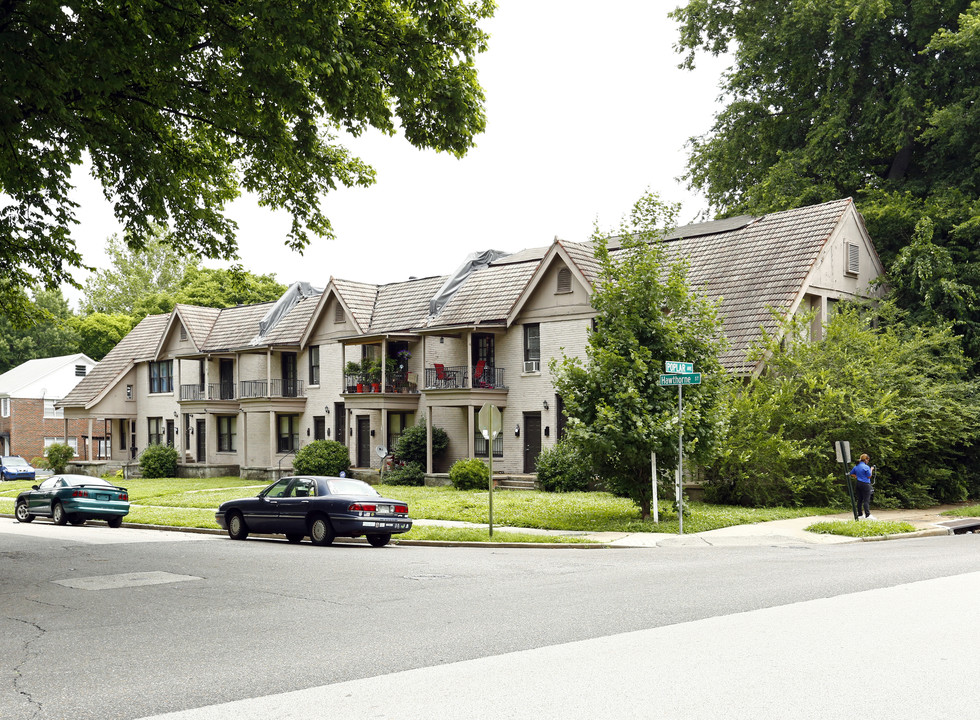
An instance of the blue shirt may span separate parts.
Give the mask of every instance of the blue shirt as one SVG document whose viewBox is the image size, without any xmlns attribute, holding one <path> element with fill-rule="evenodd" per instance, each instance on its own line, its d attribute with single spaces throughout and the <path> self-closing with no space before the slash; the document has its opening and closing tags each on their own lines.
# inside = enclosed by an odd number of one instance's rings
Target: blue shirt
<svg viewBox="0 0 980 720">
<path fill-rule="evenodd" d="M 855 476 L 859 482 L 870 483 L 872 471 L 871 467 L 863 461 L 860 461 L 850 472 L 849 474 Z"/>
</svg>

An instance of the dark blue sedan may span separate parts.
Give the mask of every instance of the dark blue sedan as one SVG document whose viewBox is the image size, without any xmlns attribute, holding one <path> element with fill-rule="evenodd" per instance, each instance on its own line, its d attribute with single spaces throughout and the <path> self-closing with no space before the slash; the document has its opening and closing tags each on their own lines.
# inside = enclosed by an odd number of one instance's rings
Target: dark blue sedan
<svg viewBox="0 0 980 720">
<path fill-rule="evenodd" d="M 19 456 L 2 456 L 0 459 L 0 480 L 6 481 L 23 480 L 34 480 L 36 475 L 35 468 L 28 463 L 25 459 Z"/>
<path fill-rule="evenodd" d="M 255 496 L 222 503 L 215 514 L 217 523 L 227 530 L 231 539 L 242 540 L 250 534 L 284 534 L 289 542 L 298 543 L 308 536 L 314 545 L 323 546 L 330 545 L 336 537 L 365 537 L 372 546 L 381 547 L 389 543 L 392 534 L 408 532 L 412 526 L 406 503 L 382 497 L 373 487 L 362 481 L 349 478 L 318 476 L 284 477 Z"/>
<path fill-rule="evenodd" d="M 121 527 L 123 517 L 129 513 L 130 506 L 127 488 L 118 487 L 101 478 L 69 474 L 52 476 L 27 491 L 20 493 L 15 501 L 15 516 L 19 522 L 28 523 L 38 516 L 51 517 L 55 524 L 64 525 L 69 522 L 74 525 L 84 524 L 88 520 L 105 520 L 111 528 Z"/>
</svg>

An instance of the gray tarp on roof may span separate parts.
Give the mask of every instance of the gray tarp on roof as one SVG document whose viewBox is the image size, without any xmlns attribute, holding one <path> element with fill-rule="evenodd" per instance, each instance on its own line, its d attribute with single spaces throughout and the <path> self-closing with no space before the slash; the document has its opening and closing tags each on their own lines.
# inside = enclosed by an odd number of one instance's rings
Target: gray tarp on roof
<svg viewBox="0 0 980 720">
<path fill-rule="evenodd" d="M 437 315 L 453 295 L 465 281 L 467 277 L 475 271 L 488 266 L 493 262 L 508 255 L 505 251 L 487 250 L 482 252 L 470 254 L 465 261 L 446 281 L 429 302 L 429 317 Z"/>
<path fill-rule="evenodd" d="M 301 299 L 321 294 L 324 290 L 313 287 L 309 282 L 294 282 L 271 308 L 259 323 L 259 334 L 250 341 L 250 345 L 259 345 L 263 343 L 267 335 Z"/>
</svg>

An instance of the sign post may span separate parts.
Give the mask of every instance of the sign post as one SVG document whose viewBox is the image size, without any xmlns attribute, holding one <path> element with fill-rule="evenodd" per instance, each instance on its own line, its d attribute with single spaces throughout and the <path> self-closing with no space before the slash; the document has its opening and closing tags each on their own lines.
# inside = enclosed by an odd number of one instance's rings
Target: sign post
<svg viewBox="0 0 980 720">
<path fill-rule="evenodd" d="M 835 441 L 835 449 L 837 462 L 843 465 L 848 492 L 851 502 L 853 516 L 856 521 L 858 518 L 858 509 L 854 491 L 854 487 L 850 476 L 846 470 L 851 461 L 849 441 Z"/>
<path fill-rule="evenodd" d="M 478 415 L 478 425 L 482 435 L 489 443 L 489 536 L 492 540 L 493 532 L 493 451 L 492 444 L 502 427 L 502 419 L 499 409 L 486 402 L 481 408 Z"/>
<path fill-rule="evenodd" d="M 699 385 L 701 381 L 701 373 L 695 373 L 693 363 L 678 361 L 665 361 L 665 374 L 660 375 L 658 385 L 663 386 L 678 386 L 678 429 L 679 433 L 677 478 L 675 490 L 679 524 L 679 534 L 683 534 L 683 472 L 682 468 L 683 458 L 683 423 L 682 419 L 683 405 L 683 385 Z"/>
</svg>

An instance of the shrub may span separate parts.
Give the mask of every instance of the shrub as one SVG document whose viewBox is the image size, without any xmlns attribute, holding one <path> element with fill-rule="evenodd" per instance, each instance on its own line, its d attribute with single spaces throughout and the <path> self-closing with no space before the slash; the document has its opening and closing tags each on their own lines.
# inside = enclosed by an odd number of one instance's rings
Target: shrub
<svg viewBox="0 0 980 720">
<path fill-rule="evenodd" d="M 316 440 L 301 448 L 296 454 L 293 464 L 294 473 L 308 475 L 321 475 L 336 476 L 343 472 L 347 472 L 351 466 L 349 450 L 346 446 L 339 442 L 331 440 Z"/>
<path fill-rule="evenodd" d="M 406 463 L 415 462 L 424 467 L 426 463 L 426 428 L 424 423 L 420 423 L 405 430 L 399 439 L 394 450 L 394 457 Z M 449 438 L 446 432 L 440 428 L 433 427 L 433 459 L 439 458 L 444 454 L 449 444 Z"/>
<path fill-rule="evenodd" d="M 72 447 L 64 443 L 54 443 L 47 448 L 45 452 L 48 468 L 55 474 L 60 474 L 64 472 L 68 462 L 74 457 L 74 451 Z"/>
<path fill-rule="evenodd" d="M 573 444 L 563 439 L 550 448 L 541 452 L 537 460 L 537 479 L 540 486 L 543 490 L 551 492 L 564 492 L 583 491 L 588 489 L 592 474 L 590 464 L 580 454 Z"/>
<path fill-rule="evenodd" d="M 385 473 L 383 480 L 385 484 L 391 485 L 414 486 L 424 486 L 425 470 L 419 463 L 411 462 L 400 466 L 396 466 L 390 471 Z"/>
<path fill-rule="evenodd" d="M 144 450 L 139 461 L 141 473 L 144 478 L 163 478 L 176 477 L 178 454 L 176 449 L 167 445 L 151 445 Z"/>
<path fill-rule="evenodd" d="M 449 472 L 450 481 L 457 490 L 489 489 L 489 467 L 481 460 L 474 458 L 472 459 L 461 459 L 454 463 Z"/>
</svg>

